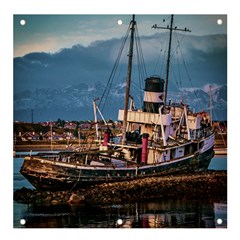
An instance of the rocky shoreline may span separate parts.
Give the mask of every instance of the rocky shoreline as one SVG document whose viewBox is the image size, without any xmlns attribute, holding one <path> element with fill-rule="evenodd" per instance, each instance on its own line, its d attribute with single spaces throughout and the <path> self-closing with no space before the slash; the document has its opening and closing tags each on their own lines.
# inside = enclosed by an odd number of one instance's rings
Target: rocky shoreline
<svg viewBox="0 0 240 240">
<path fill-rule="evenodd" d="M 177 198 L 200 199 L 214 199 L 227 200 L 227 171 L 219 171 L 210 170 L 202 172 L 187 174 L 144 178 L 139 180 L 135 180 L 127 182 L 107 183 L 89 187 L 89 188 L 72 191 L 58 191 L 54 192 L 46 191 L 40 191 L 24 188 L 14 191 L 14 201 L 27 204 L 52 205 L 61 205 L 68 204 L 72 205 L 86 203 L 84 204 L 99 205 L 103 205 L 127 203 L 151 199 L 162 198 Z"/>
</svg>

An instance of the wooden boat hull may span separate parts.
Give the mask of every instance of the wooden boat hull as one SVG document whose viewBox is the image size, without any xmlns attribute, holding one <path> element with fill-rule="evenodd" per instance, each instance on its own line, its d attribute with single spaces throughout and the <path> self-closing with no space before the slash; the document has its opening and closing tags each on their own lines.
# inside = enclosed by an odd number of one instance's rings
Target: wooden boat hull
<svg viewBox="0 0 240 240">
<path fill-rule="evenodd" d="M 177 159 L 162 163 L 141 166 L 115 167 L 81 165 L 76 163 L 72 163 L 60 162 L 46 159 L 35 156 L 26 157 L 20 171 L 23 176 L 37 189 L 42 190 L 70 190 L 88 186 L 91 185 L 109 182 L 129 181 L 134 179 L 162 175 L 167 175 L 177 173 L 203 170 L 208 168 L 210 162 L 214 155 L 213 147 L 204 152 L 197 154 L 193 154 Z"/>
</svg>

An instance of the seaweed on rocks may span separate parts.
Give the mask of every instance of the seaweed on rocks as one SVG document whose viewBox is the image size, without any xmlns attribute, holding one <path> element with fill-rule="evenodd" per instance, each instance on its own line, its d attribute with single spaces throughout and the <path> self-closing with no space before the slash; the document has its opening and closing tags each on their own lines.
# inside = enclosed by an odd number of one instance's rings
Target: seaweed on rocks
<svg viewBox="0 0 240 240">
<path fill-rule="evenodd" d="M 14 191 L 14 198 L 15 201 L 27 204 L 31 203 L 40 204 L 78 204 L 85 203 L 93 205 L 103 205 L 125 203 L 148 200 L 149 199 L 155 199 L 164 197 L 171 198 L 205 199 L 221 199 L 226 200 L 227 196 L 227 171 L 219 171 L 210 170 L 202 172 L 168 176 L 150 177 L 136 180 L 111 183 L 106 183 L 89 187 L 89 188 L 77 190 L 73 192 L 69 191 L 59 191 L 55 192 L 45 191 L 40 191 L 24 188 Z"/>
</svg>

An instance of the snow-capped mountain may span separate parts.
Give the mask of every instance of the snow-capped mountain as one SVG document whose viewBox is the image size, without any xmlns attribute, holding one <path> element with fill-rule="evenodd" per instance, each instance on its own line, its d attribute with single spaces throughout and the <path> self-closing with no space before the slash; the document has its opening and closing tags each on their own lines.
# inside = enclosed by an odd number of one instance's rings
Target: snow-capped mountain
<svg viewBox="0 0 240 240">
<path fill-rule="evenodd" d="M 93 103 L 94 99 L 99 98 L 97 102 L 105 118 L 117 119 L 118 109 L 123 108 L 125 93 L 125 83 L 112 84 L 110 91 L 105 91 L 105 86 L 100 82 L 92 84 L 86 84 L 82 83 L 77 85 L 69 85 L 59 89 L 42 88 L 31 91 L 30 90 L 17 93 L 14 96 L 14 120 L 21 121 L 31 121 L 33 116 L 34 122 L 49 120 L 55 120 L 59 118 L 69 120 L 82 120 L 93 119 Z M 208 93 L 200 89 L 193 91 L 189 91 L 185 90 L 179 93 L 169 91 L 168 98 L 174 102 L 184 101 L 182 102 L 189 104 L 191 109 L 197 112 L 202 110 L 209 111 L 210 107 L 210 98 Z M 227 86 L 223 86 L 212 91 L 213 107 L 213 120 L 227 120 Z M 133 84 L 131 88 L 131 95 L 134 96 L 134 101 L 137 108 L 141 108 L 142 106 L 143 91 L 138 88 L 137 84 Z M 105 93 L 104 98 L 102 98 L 104 91 Z"/>
</svg>

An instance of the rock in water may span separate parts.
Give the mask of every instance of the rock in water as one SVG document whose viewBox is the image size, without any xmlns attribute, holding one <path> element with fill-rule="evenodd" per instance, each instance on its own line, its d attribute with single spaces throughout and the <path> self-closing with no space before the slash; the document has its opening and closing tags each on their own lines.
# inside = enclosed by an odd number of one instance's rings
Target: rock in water
<svg viewBox="0 0 240 240">
<path fill-rule="evenodd" d="M 67 202 L 71 205 L 82 203 L 85 199 L 85 197 L 84 196 L 80 196 L 76 194 L 73 193 L 70 197 L 68 201 Z"/>
</svg>

